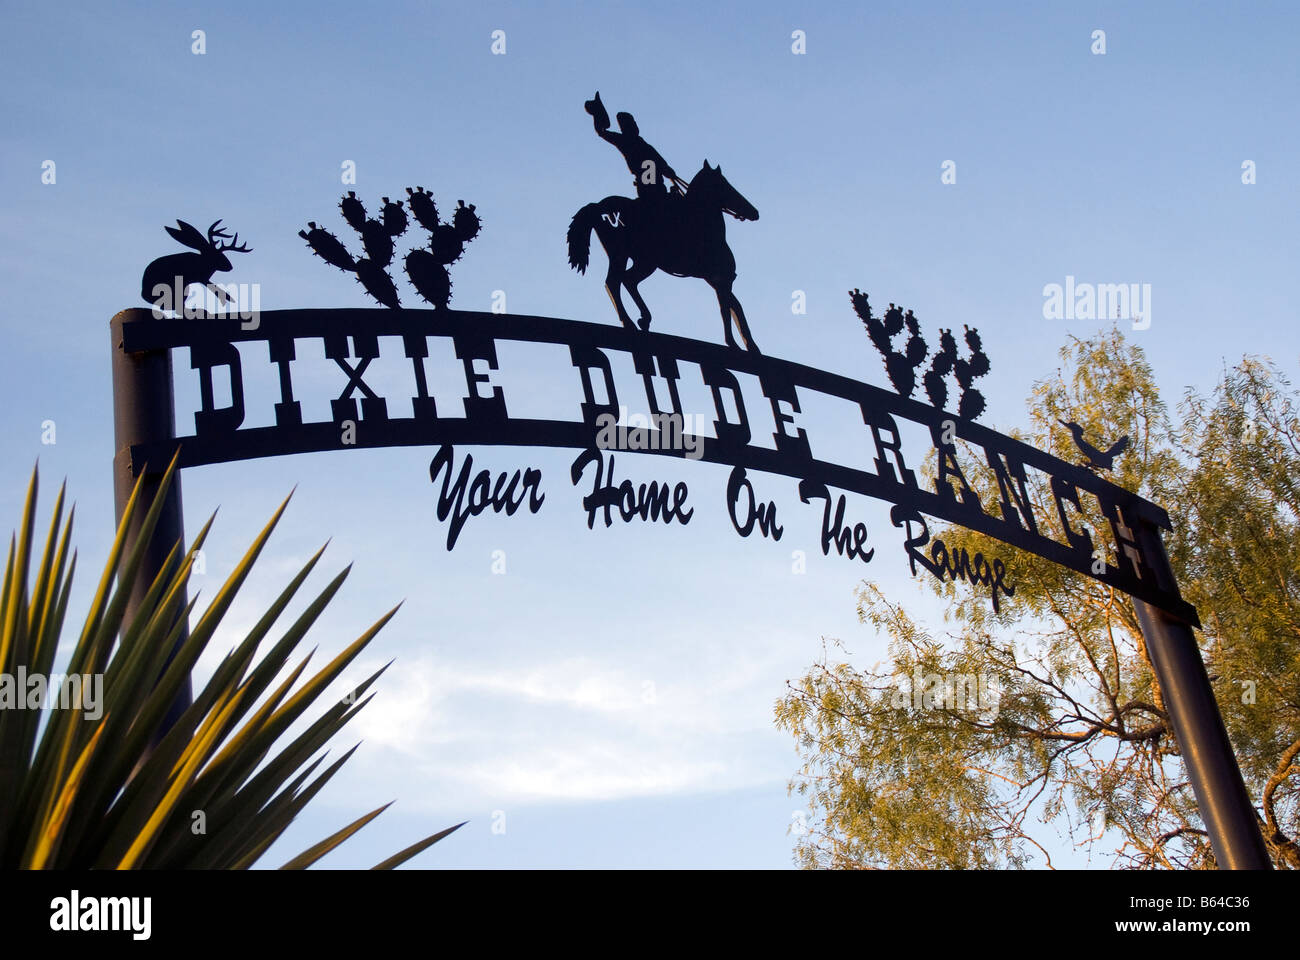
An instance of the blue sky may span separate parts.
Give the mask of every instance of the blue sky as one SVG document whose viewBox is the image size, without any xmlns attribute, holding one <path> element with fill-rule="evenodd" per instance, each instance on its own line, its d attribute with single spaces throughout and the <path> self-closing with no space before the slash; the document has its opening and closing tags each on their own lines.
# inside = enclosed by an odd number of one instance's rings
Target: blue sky
<svg viewBox="0 0 1300 960">
<path fill-rule="evenodd" d="M 594 136 L 582 103 L 598 88 L 611 111 L 633 111 L 647 139 L 688 176 L 707 158 L 762 212 L 759 222 L 727 224 L 740 272 L 735 288 L 764 352 L 885 385 L 884 369 L 848 305 L 848 288 L 912 307 L 925 324 L 978 326 L 993 364 L 985 422 L 1005 430 L 1022 424 L 1032 381 L 1051 374 L 1068 334 L 1087 336 L 1110 323 L 1043 319 L 1043 286 L 1056 282 L 1151 283 L 1151 328 L 1136 332 L 1172 404 L 1187 384 L 1205 389 L 1242 352 L 1266 353 L 1291 370 L 1300 347 L 1293 284 L 1297 249 L 1297 15 L 1292 5 L 1098 4 L 1042 5 L 844 4 L 134 4 L 6 3 L 1 56 L 4 386 L 2 516 L 15 517 L 35 457 L 49 496 L 64 476 L 77 503 L 82 560 L 103 558 L 112 532 L 109 317 L 138 301 L 140 270 L 175 246 L 161 228 L 179 217 L 204 226 L 220 217 L 253 246 L 228 279 L 261 284 L 261 308 L 368 306 L 354 282 L 310 256 L 296 232 L 312 219 L 342 232 L 336 201 L 349 188 L 369 202 L 424 184 L 447 209 L 460 197 L 477 205 L 485 227 L 454 271 L 454 307 L 486 311 L 502 289 L 510 312 L 615 322 L 598 275 L 570 272 L 562 236 L 579 206 L 632 187 L 620 157 Z M 754 477 L 760 495 L 787 504 L 787 537 L 779 544 L 735 537 L 724 509 L 725 469 L 620 457 L 625 476 L 688 481 L 699 510 L 689 527 L 587 527 L 563 451 L 460 449 L 493 471 L 536 465 L 550 482 L 541 514 L 475 518 L 448 555 L 428 476 L 429 448 L 301 456 L 195 469 L 183 477 L 188 530 L 221 507 L 198 587 L 209 597 L 284 494 L 298 491 L 223 639 L 229 646 L 309 554 L 329 537 L 326 571 L 354 562 L 353 575 L 316 634 L 322 662 L 401 598 L 406 604 L 351 675 L 398 657 L 343 746 L 366 742 L 271 859 L 394 797 L 399 802 L 326 863 L 367 866 L 420 835 L 466 818 L 471 824 L 415 861 L 421 866 L 789 866 L 794 744 L 771 724 L 772 704 L 820 653 L 822 637 L 841 637 L 864 666 L 884 657 L 883 643 L 855 621 L 853 590 L 865 573 L 935 626 L 943 619 L 925 584 L 911 580 L 885 504 L 850 498 L 882 548 L 868 567 L 817 552 L 819 509 L 799 505 L 793 481 Z M 655 275 L 642 286 L 662 332 L 718 340 L 716 303 L 704 282 Z M 531 375 L 524 356 L 503 355 L 502 382 L 539 403 L 569 403 L 572 386 Z M 318 356 L 301 365 L 322 417 L 330 373 Z M 181 405 L 198 395 L 186 358 L 176 360 Z M 847 446 L 861 441 L 849 422 L 826 427 Z M 257 363 L 261 392 L 274 393 L 272 369 Z M 506 551 L 507 575 L 491 574 L 492 551 Z M 807 573 L 792 573 L 793 549 L 809 553 Z M 355 188 L 339 183 L 346 160 L 357 165 Z M 506 55 L 491 53 L 493 30 L 506 31 Z M 793 291 L 806 292 L 807 314 L 791 313 Z M 56 421 L 57 443 L 41 443 L 43 421 Z M 1106 31 L 1106 55 L 1090 52 L 1096 29 Z M 190 52 L 196 29 L 206 31 L 206 54 Z M 806 54 L 792 53 L 792 31 L 805 31 Z M 41 183 L 43 161 L 56 162 L 56 183 Z M 1254 161 L 1257 183 L 1241 183 L 1242 162 Z M 955 163 L 956 184 L 940 183 L 944 161 Z"/>
</svg>

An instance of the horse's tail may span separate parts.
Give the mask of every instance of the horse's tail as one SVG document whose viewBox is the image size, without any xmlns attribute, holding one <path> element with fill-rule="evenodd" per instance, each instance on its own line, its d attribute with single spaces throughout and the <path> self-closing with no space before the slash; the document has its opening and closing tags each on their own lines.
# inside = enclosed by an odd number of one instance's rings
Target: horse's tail
<svg viewBox="0 0 1300 960">
<path fill-rule="evenodd" d="M 590 203 L 579 210 L 573 217 L 567 233 L 567 238 L 570 267 L 584 274 L 589 263 L 590 247 L 590 234 L 600 220 L 600 204 Z"/>
</svg>

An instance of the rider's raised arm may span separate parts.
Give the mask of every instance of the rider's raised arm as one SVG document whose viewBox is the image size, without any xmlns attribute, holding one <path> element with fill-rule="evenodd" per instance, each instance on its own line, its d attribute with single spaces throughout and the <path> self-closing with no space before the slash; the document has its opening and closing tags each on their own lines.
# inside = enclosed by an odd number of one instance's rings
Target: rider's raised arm
<svg viewBox="0 0 1300 960">
<path fill-rule="evenodd" d="M 584 105 L 585 110 L 593 117 L 593 121 L 596 131 L 607 130 L 611 124 L 608 113 L 601 100 L 598 90 L 593 99 L 588 101 Z"/>
</svg>

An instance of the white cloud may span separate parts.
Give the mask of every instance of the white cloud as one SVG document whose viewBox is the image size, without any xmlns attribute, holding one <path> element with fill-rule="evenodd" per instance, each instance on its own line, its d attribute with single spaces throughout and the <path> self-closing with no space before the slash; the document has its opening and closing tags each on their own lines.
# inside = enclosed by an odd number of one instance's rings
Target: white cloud
<svg viewBox="0 0 1300 960">
<path fill-rule="evenodd" d="M 738 748 L 773 736 L 768 711 L 738 709 L 737 697 L 747 697 L 751 670 L 738 671 L 722 684 L 701 677 L 660 684 L 582 656 L 499 669 L 463 666 L 427 655 L 405 656 L 381 679 L 379 695 L 355 718 L 349 736 L 363 738 L 367 779 L 400 773 L 392 789 L 406 800 L 434 793 L 442 805 L 451 794 L 473 803 L 602 800 L 727 789 L 773 780 L 755 761 L 755 750 Z M 762 703 L 770 702 L 769 689 L 760 689 Z"/>
</svg>

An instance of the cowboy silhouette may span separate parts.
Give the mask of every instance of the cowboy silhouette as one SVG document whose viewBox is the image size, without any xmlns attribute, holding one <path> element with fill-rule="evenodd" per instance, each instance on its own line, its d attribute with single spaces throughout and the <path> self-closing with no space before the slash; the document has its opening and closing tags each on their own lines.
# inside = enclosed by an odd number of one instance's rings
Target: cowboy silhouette
<svg viewBox="0 0 1300 960">
<path fill-rule="evenodd" d="M 570 266 L 584 273 L 590 262 L 590 237 L 594 231 L 610 260 L 605 285 L 622 324 L 629 329 L 649 330 L 651 313 L 637 286 L 658 269 L 675 276 L 702 278 L 711 285 L 717 295 L 726 344 L 739 347 L 731 329 L 734 324 L 746 349 L 758 353 L 740 303 L 733 291 L 737 265 L 725 237 L 724 213 L 741 220 L 758 220 L 758 211 L 707 160 L 691 181 L 681 178 L 640 133 L 633 116 L 624 112 L 617 115 L 620 131 L 611 133 L 609 117 L 598 93 L 584 107 L 593 118 L 596 134 L 619 149 L 634 179 L 637 199 L 615 196 L 583 206 L 572 218 L 567 234 Z M 628 313 L 619 292 L 625 287 L 641 313 L 636 324 Z M 669 191 L 664 180 L 674 181 L 675 193 Z"/>
<path fill-rule="evenodd" d="M 616 115 L 620 132 L 611 132 L 609 116 L 598 91 L 593 99 L 585 102 L 585 110 L 592 115 L 596 134 L 619 150 L 633 176 L 638 199 L 646 200 L 659 211 L 663 210 L 668 191 L 665 179 L 671 180 L 679 193 L 683 192 L 683 182 L 660 153 L 641 136 L 635 120 L 630 113 L 620 112 Z"/>
</svg>

